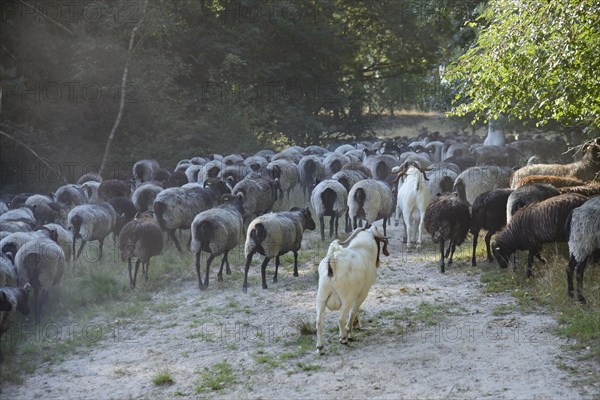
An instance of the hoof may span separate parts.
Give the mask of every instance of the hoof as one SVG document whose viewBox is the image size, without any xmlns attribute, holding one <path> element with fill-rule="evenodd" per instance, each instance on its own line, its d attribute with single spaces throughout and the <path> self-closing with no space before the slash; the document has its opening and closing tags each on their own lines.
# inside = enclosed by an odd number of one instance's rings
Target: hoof
<svg viewBox="0 0 600 400">
<path fill-rule="evenodd" d="M 324 351 L 324 347 L 322 346 L 318 346 L 317 348 L 317 352 L 319 355 L 323 355 L 325 353 Z"/>
<path fill-rule="evenodd" d="M 340 338 L 339 341 L 341 344 L 347 345 L 348 343 L 348 338 L 344 337 L 342 338 Z"/>
<path fill-rule="evenodd" d="M 262 284 L 262 289 L 268 289 L 268 287 L 265 283 L 263 286 Z"/>
<path fill-rule="evenodd" d="M 242 291 L 244 292 L 242 293 L 247 293 L 247 286 L 243 286 Z"/>
<path fill-rule="evenodd" d="M 299 275 L 296 271 L 293 275 L 295 277 L 299 277 Z"/>
<path fill-rule="evenodd" d="M 218 278 L 218 282 L 223 282 L 223 278 L 222 274 L 218 274 L 217 277 Z"/>
<path fill-rule="evenodd" d="M 581 304 L 586 304 L 586 298 L 585 300 L 584 296 L 578 296 L 578 302 Z"/>
<path fill-rule="evenodd" d="M 273 283 L 277 283 L 278 282 L 277 277 L 274 276 L 273 279 Z M 267 287 L 262 287 L 265 288 Z"/>
</svg>

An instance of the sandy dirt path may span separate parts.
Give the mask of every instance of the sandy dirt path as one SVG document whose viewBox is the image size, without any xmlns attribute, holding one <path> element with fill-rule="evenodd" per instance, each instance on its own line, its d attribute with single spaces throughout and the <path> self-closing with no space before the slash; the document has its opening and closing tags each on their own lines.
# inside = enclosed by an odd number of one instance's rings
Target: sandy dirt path
<svg viewBox="0 0 600 400">
<path fill-rule="evenodd" d="M 599 396 L 598 387 L 580 382 L 562 366 L 577 363 L 575 354 L 566 348 L 567 340 L 554 335 L 555 320 L 542 309 L 524 314 L 514 308 L 515 300 L 506 294 L 485 294 L 478 274 L 451 266 L 444 275 L 421 255 L 393 255 L 385 260 L 376 282 L 362 307 L 361 319 L 363 326 L 356 341 L 346 346 L 337 343 L 337 313 L 327 312 L 325 321 L 326 355 L 316 355 L 313 336 L 301 336 L 296 326 L 299 319 L 313 325 L 317 281 L 312 260 L 302 264 L 300 278 L 293 278 L 289 264 L 280 272 L 279 283 L 270 285 L 268 290 L 260 289 L 259 267 L 253 266 L 248 294 L 241 292 L 242 266 L 235 266 L 233 276 L 225 276 L 224 284 L 213 280 L 208 291 L 200 292 L 193 280 L 181 281 L 151 297 L 152 309 L 134 317 L 110 321 L 97 318 L 95 330 L 88 326 L 73 328 L 69 335 L 98 335 L 99 342 L 66 356 L 62 362 L 42 365 L 20 385 L 2 383 L 2 398 L 87 399 L 168 398 L 414 398 L 575 399 Z M 218 363 L 231 368 L 218 391 L 206 387 L 206 378 Z M 159 386 L 152 384 L 152 377 L 162 370 L 167 370 L 175 383 Z"/>
</svg>

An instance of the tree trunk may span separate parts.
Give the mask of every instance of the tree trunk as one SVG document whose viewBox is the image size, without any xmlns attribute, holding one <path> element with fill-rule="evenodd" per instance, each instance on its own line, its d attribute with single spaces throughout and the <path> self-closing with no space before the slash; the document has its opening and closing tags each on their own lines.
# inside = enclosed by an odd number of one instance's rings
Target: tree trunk
<svg viewBox="0 0 600 400">
<path fill-rule="evenodd" d="M 126 95 L 126 90 L 129 65 L 133 55 L 134 47 L 134 41 L 137 30 L 138 31 L 144 20 L 146 8 L 147 8 L 148 0 L 144 0 L 144 2 L 141 17 L 132 30 L 129 43 L 126 60 L 122 77 L 120 92 L 120 99 L 118 111 L 115 121 L 108 138 L 105 148 L 103 157 L 100 168 L 99 173 L 102 177 L 106 166 L 110 151 L 111 144 L 114 139 L 115 135 L 120 123 L 123 113 Z"/>
</svg>

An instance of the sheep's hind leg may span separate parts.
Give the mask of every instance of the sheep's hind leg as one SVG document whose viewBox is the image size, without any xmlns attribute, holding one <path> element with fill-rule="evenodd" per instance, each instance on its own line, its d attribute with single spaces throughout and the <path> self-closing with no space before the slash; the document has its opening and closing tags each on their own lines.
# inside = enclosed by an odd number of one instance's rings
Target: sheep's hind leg
<svg viewBox="0 0 600 400">
<path fill-rule="evenodd" d="M 83 248 L 86 243 L 86 241 L 82 239 L 81 244 L 77 253 L 76 259 L 78 259 L 80 256 L 82 252 Z"/>
<path fill-rule="evenodd" d="M 251 251 L 248 255 L 246 261 L 245 269 L 244 273 L 244 277 L 243 288 L 242 288 L 244 293 L 247 293 L 247 277 L 250 265 L 252 261 L 253 256 L 255 253 L 255 251 Z"/>
<path fill-rule="evenodd" d="M 266 256 L 261 265 L 262 286 L 263 289 L 267 289 L 266 276 L 266 269 L 268 262 L 269 264 L 270 258 Z M 274 279 L 276 279 L 277 271 L 276 272 Z"/>
<path fill-rule="evenodd" d="M 298 277 L 299 276 L 298 271 L 298 255 L 297 251 L 293 251 L 294 259 L 294 277 Z"/>
<path fill-rule="evenodd" d="M 128 260 L 128 269 L 130 281 L 130 287 L 133 288 L 134 288 L 133 280 L 132 271 L 131 257 L 129 257 Z"/>
<path fill-rule="evenodd" d="M 134 275 L 133 280 L 133 288 L 135 288 L 137 277 L 138 272 L 141 261 L 142 260 L 138 258 L 137 262 L 136 260 Z"/>
<path fill-rule="evenodd" d="M 196 254 L 196 259 L 195 266 L 198 278 L 199 286 L 200 289 L 203 289 L 203 283 L 201 277 L 200 271 L 200 267 L 201 251 L 198 251 Z"/>
<path fill-rule="evenodd" d="M 450 243 L 449 248 L 451 248 L 450 256 L 449 258 L 448 265 L 449 267 L 452 263 L 453 261 L 453 257 L 456 247 L 456 245 L 453 239 L 452 241 L 451 239 Z"/>
<path fill-rule="evenodd" d="M 277 283 L 278 277 L 278 271 L 280 263 L 280 257 L 278 256 L 276 256 L 275 261 L 275 273 L 273 277 L 273 283 Z"/>
<path fill-rule="evenodd" d="M 204 286 L 206 288 L 208 288 L 209 284 L 209 274 L 210 266 L 212 262 L 215 257 L 215 254 L 212 254 L 212 252 L 208 258 L 206 268 L 206 272 Z"/>
<path fill-rule="evenodd" d="M 442 239 L 440 239 L 440 260 L 441 258 L 440 265 L 441 273 L 445 273 L 444 254 L 445 247 L 444 244 L 444 240 Z"/>
<path fill-rule="evenodd" d="M 574 296 L 573 279 L 573 273 L 577 264 L 576 260 L 575 260 L 574 256 L 571 256 L 569 262 L 567 269 L 566 267 L 567 279 L 568 296 L 572 297 Z"/>
<path fill-rule="evenodd" d="M 227 272 L 229 276 L 231 274 L 231 270 L 229 269 L 229 265 L 227 257 L 228 253 L 228 252 L 229 251 L 225 252 L 222 258 L 221 263 L 220 269 L 217 275 L 218 280 L 219 282 L 223 282 L 223 267 L 226 263 L 227 267 Z"/>
<path fill-rule="evenodd" d="M 477 231 L 473 233 L 473 237 L 472 256 L 472 265 L 474 268 L 477 264 L 476 259 L 476 255 L 477 243 L 478 239 L 479 231 Z M 487 244 L 487 239 L 486 241 L 486 246 Z M 489 253 L 488 251 L 488 255 L 489 257 Z"/>
<path fill-rule="evenodd" d="M 169 230 L 168 233 L 169 236 L 175 245 L 176 249 L 181 252 L 181 246 L 175 234 L 174 230 Z"/>
<path fill-rule="evenodd" d="M 331 216 L 330 215 L 329 224 L 329 237 L 332 238 L 334 233 L 335 223 L 335 218 L 336 220 L 335 214 Z M 336 232 L 336 237 L 337 235 L 337 230 Z"/>
<path fill-rule="evenodd" d="M 576 272 L 577 288 L 577 298 L 580 303 L 585 304 L 586 300 L 584 296 L 583 295 L 583 279 L 584 273 L 587 263 L 588 258 L 585 258 L 584 260 L 577 264 Z"/>
<path fill-rule="evenodd" d="M 485 237 L 485 239 L 487 255 L 488 262 L 493 262 L 494 260 L 491 250 L 491 248 L 490 244 L 491 238 L 495 232 L 491 231 L 488 231 Z"/>
<path fill-rule="evenodd" d="M 319 222 L 321 238 L 321 241 L 323 241 L 325 240 L 324 227 L 324 217 L 325 216 L 321 215 L 319 217 Z"/>
</svg>

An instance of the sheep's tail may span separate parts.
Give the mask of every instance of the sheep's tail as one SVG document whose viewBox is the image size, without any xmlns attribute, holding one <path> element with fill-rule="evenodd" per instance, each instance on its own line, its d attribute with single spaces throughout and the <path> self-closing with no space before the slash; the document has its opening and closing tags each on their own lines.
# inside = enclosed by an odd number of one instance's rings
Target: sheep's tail
<svg viewBox="0 0 600 400">
<path fill-rule="evenodd" d="M 359 187 L 355 193 L 355 198 L 357 206 L 358 204 L 358 209 L 356 215 L 363 215 L 364 213 L 364 205 L 366 201 L 366 193 L 364 189 Z"/>
<path fill-rule="evenodd" d="M 382 161 L 378 163 L 376 167 L 376 171 L 377 179 L 381 180 L 385 180 L 389 175 L 390 173 L 390 169 L 388 165 L 384 162 Z"/>
<path fill-rule="evenodd" d="M 337 196 L 336 192 L 332 189 L 331 188 L 327 188 L 320 193 L 322 204 L 323 204 L 325 213 L 330 213 L 334 210 L 334 206 Z"/>
<path fill-rule="evenodd" d="M 195 238 L 198 243 L 199 248 L 192 250 L 197 251 L 201 249 L 205 251 L 211 251 L 208 247 L 212 241 L 215 233 L 215 229 L 211 221 L 207 220 L 202 220 L 195 228 Z"/>
<path fill-rule="evenodd" d="M 70 222 L 72 222 L 71 223 L 73 227 L 72 235 L 73 233 L 73 238 L 72 242 L 73 246 L 73 252 L 72 250 L 73 257 L 75 260 L 76 250 L 76 239 L 81 236 L 80 235 L 81 226 L 83 222 L 82 216 L 78 215 L 74 215 Z"/>
<path fill-rule="evenodd" d="M 305 193 L 310 193 L 311 187 L 311 186 L 315 181 L 315 177 L 314 179 L 316 167 L 314 160 L 310 159 L 308 159 L 304 167 L 305 176 L 304 189 Z"/>
<path fill-rule="evenodd" d="M 458 193 L 458 197 L 463 201 L 468 204 L 466 196 L 466 190 L 465 185 L 462 179 L 461 180 L 457 180 L 455 181 L 453 190 Z"/>
<path fill-rule="evenodd" d="M 257 223 L 251 231 L 250 233 L 250 237 L 253 241 L 254 243 L 259 245 L 265 240 L 267 236 L 267 232 L 265 227 L 263 223 Z"/>
<path fill-rule="evenodd" d="M 167 209 L 167 207 L 165 203 L 159 201 L 154 203 L 154 209 L 155 217 L 161 228 L 164 230 L 166 225 L 164 218 L 164 215 Z"/>
</svg>

